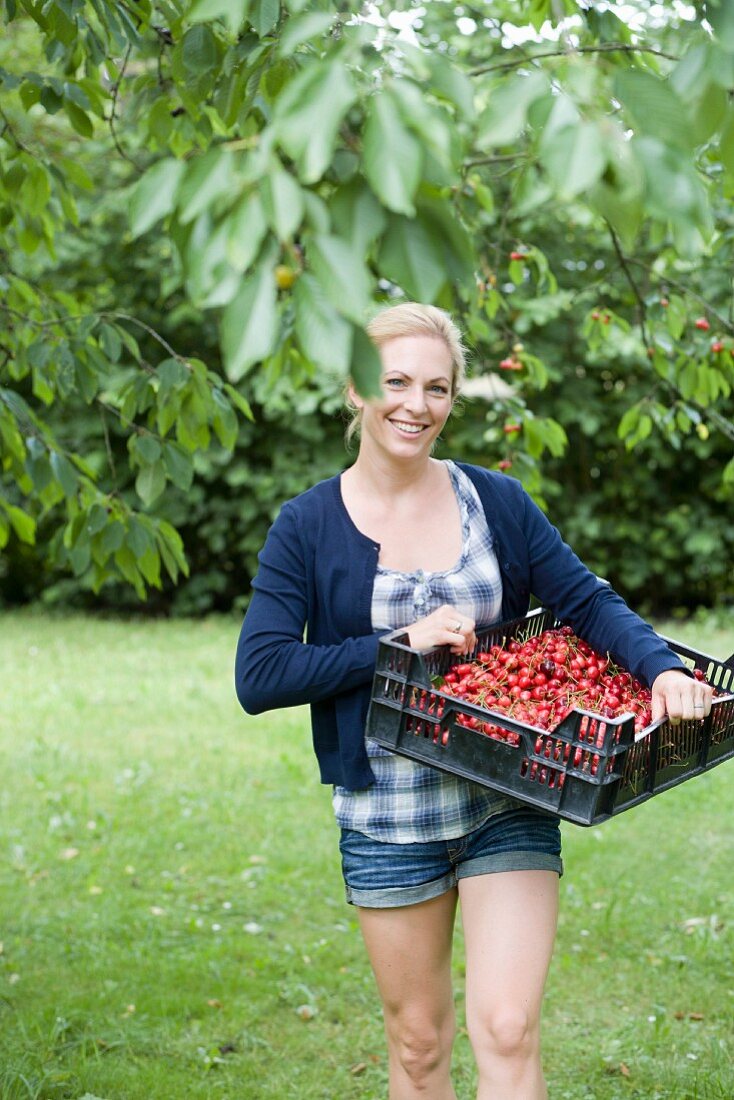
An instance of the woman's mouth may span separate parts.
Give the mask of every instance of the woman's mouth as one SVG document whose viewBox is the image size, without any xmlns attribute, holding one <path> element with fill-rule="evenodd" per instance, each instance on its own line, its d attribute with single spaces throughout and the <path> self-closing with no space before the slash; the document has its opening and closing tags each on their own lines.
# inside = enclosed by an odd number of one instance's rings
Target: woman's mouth
<svg viewBox="0 0 734 1100">
<path fill-rule="evenodd" d="M 424 431 L 429 425 L 425 425 L 407 422 L 391 419 L 390 422 L 401 434 L 408 435 L 417 435 Z"/>
</svg>

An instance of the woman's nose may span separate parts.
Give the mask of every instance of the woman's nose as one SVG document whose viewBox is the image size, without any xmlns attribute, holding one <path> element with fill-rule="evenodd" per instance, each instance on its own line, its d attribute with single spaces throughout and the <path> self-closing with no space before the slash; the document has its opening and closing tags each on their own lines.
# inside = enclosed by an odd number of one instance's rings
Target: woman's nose
<svg viewBox="0 0 734 1100">
<path fill-rule="evenodd" d="M 406 408 L 416 413 L 425 411 L 426 405 L 426 399 L 423 386 L 415 385 L 409 388 L 405 394 L 404 403 Z"/>
</svg>

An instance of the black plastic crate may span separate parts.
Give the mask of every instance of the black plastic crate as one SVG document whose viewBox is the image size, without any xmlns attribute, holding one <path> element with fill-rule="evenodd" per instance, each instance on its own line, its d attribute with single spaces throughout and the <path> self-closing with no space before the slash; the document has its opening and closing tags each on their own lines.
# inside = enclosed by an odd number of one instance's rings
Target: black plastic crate
<svg viewBox="0 0 734 1100">
<path fill-rule="evenodd" d="M 465 702 L 434 687 L 432 680 L 495 644 L 504 645 L 513 638 L 521 640 L 562 624 L 547 610 L 541 608 L 520 619 L 502 623 L 481 635 L 472 656 L 456 656 L 445 646 L 423 653 L 410 648 L 405 631 L 397 631 L 380 641 L 367 728 L 368 736 L 384 748 L 500 791 L 580 825 L 595 825 L 734 756 L 734 655 L 722 662 L 665 637 L 667 644 L 691 668 L 699 668 L 720 695 L 714 700 L 710 714 L 702 721 L 683 721 L 674 726 L 666 717 L 653 724 L 636 741 L 633 715 L 609 719 L 585 710 L 573 710 L 550 732 L 511 719 L 503 713 Z M 515 736 L 513 745 L 458 722 L 462 716 Z"/>
</svg>

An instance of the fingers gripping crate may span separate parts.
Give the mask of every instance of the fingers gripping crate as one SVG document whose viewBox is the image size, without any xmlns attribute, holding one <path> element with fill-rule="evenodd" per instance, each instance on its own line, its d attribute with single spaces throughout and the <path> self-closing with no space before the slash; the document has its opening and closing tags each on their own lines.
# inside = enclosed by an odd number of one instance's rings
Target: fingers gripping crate
<svg viewBox="0 0 734 1100">
<path fill-rule="evenodd" d="M 704 722 L 684 721 L 675 726 L 666 719 L 656 722 L 636 741 L 633 715 L 607 718 L 586 710 L 573 710 L 552 731 L 542 730 L 442 692 L 432 681 L 467 659 L 452 654 L 447 646 L 421 653 L 408 647 L 406 634 L 398 631 L 382 639 L 379 648 L 367 729 L 369 737 L 387 749 L 505 793 L 578 824 L 594 825 L 734 756 L 734 695 L 723 694 L 734 690 L 734 656 L 724 663 L 666 638 L 668 644 L 690 668 L 699 668 L 720 694 Z M 503 623 L 480 635 L 476 652 L 543 633 L 547 629 L 561 625 L 548 610 L 540 609 L 523 618 Z"/>
</svg>

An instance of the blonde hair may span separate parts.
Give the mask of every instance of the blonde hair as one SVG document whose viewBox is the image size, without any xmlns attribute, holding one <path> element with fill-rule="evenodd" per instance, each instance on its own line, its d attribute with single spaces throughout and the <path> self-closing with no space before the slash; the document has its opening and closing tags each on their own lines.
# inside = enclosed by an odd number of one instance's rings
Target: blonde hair
<svg viewBox="0 0 734 1100">
<path fill-rule="evenodd" d="M 365 325 L 365 330 L 371 341 L 378 349 L 392 339 L 405 336 L 432 336 L 443 340 L 451 355 L 452 367 L 451 397 L 453 402 L 460 392 L 466 372 L 466 350 L 462 341 L 462 334 L 448 312 L 433 305 L 409 302 L 382 309 Z M 359 431 L 361 410 L 346 395 L 346 405 L 349 418 L 345 434 L 346 441 L 348 446 Z"/>
</svg>

